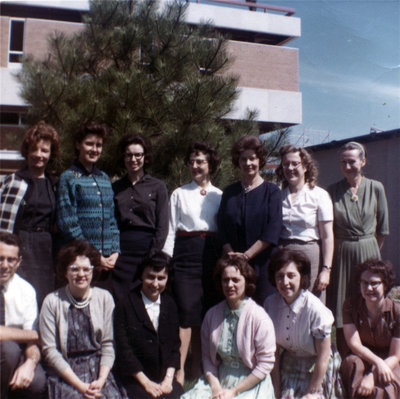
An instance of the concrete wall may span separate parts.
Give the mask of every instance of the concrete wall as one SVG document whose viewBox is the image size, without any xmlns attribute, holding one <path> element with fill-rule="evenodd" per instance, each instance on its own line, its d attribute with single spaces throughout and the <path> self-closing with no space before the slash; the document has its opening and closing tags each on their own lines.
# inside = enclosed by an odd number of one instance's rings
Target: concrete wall
<svg viewBox="0 0 400 399">
<path fill-rule="evenodd" d="M 377 134 L 376 140 L 365 142 L 359 141 L 366 147 L 367 155 L 367 163 L 363 170 L 365 176 L 382 182 L 385 188 L 389 210 L 390 235 L 386 238 L 382 253 L 382 257 L 391 261 L 396 268 L 397 282 L 400 283 L 400 179 L 400 131 L 386 138 L 383 133 L 382 139 L 379 139 L 379 134 Z M 331 148 L 324 148 L 320 150 L 314 146 L 313 157 L 318 161 L 319 167 L 319 173 L 318 184 L 325 188 L 329 185 L 343 178 L 339 168 L 339 164 L 338 145 Z"/>
</svg>

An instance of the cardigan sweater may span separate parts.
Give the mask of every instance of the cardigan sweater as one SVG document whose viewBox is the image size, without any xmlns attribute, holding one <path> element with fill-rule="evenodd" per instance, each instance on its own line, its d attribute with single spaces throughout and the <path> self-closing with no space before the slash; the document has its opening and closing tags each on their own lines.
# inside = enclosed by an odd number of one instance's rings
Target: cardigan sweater
<svg viewBox="0 0 400 399">
<path fill-rule="evenodd" d="M 257 378 L 262 379 L 273 370 L 275 358 L 275 352 L 276 348 L 274 327 L 270 318 L 263 308 L 249 298 L 247 302 L 244 306 L 240 315 L 237 326 L 237 347 L 242 360 Z M 211 373 L 218 378 L 218 366 L 220 361 L 217 357 L 217 350 L 222 332 L 224 308 L 227 301 L 224 300 L 209 310 L 204 319 L 201 329 L 202 355 L 204 374 Z"/>
<path fill-rule="evenodd" d="M 114 195 L 109 177 L 105 173 L 94 167 L 92 172 L 89 172 L 76 160 L 73 165 L 61 175 L 60 179 L 57 206 L 57 224 L 60 231 L 62 244 L 64 244 L 74 239 L 83 239 L 88 241 L 100 251 L 102 255 L 107 257 L 113 253 L 120 252 L 119 230 L 118 229 L 114 211 Z"/>
<path fill-rule="evenodd" d="M 66 295 L 65 287 L 63 287 L 50 294 L 44 300 L 40 314 L 39 325 L 43 356 L 47 364 L 52 368 L 60 375 L 64 371 L 70 367 L 67 354 L 68 322 L 68 312 L 71 304 Z M 93 287 L 89 307 L 92 326 L 96 340 L 95 344 L 101 351 L 101 356 L 100 365 L 105 365 L 111 369 L 113 365 L 115 357 L 113 342 L 113 320 L 114 300 L 109 292 L 101 288 Z"/>
</svg>

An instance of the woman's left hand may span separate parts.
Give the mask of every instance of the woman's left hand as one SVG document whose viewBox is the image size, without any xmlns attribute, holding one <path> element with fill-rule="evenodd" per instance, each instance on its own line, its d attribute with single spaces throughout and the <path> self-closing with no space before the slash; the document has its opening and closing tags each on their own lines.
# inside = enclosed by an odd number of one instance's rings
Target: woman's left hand
<svg viewBox="0 0 400 399">
<path fill-rule="evenodd" d="M 236 393 L 234 389 L 224 389 L 217 394 L 218 395 L 212 396 L 212 399 L 231 399 L 235 397 L 236 395 Z"/>
<path fill-rule="evenodd" d="M 326 289 L 330 282 L 330 272 L 325 267 L 319 274 L 315 282 L 314 286 L 316 291 L 322 291 Z"/>
<path fill-rule="evenodd" d="M 106 380 L 104 378 L 100 378 L 96 380 L 95 380 L 90 383 L 89 388 L 92 390 L 98 390 L 100 392 L 104 385 Z"/>
<path fill-rule="evenodd" d="M 317 399 L 321 398 L 321 394 L 319 393 L 309 393 L 301 397 L 301 399 Z"/>
<path fill-rule="evenodd" d="M 116 253 L 112 253 L 110 256 L 106 257 L 101 256 L 101 265 L 104 269 L 109 270 L 114 268 L 119 254 L 118 252 L 114 252 Z"/>
<path fill-rule="evenodd" d="M 168 394 L 172 392 L 173 388 L 172 383 L 172 381 L 168 380 L 169 381 L 163 380 L 160 384 L 161 389 L 164 394 Z"/>
</svg>

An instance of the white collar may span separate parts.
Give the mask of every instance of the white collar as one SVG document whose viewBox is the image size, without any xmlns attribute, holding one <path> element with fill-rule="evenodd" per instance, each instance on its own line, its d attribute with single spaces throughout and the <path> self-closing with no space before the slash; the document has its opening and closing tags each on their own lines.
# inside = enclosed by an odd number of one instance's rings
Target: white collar
<svg viewBox="0 0 400 399">
<path fill-rule="evenodd" d="M 141 289 L 141 295 L 145 306 L 156 305 L 154 304 L 160 305 L 161 303 L 161 295 L 159 295 L 156 301 L 153 301 L 148 298 L 143 292 Z"/>
</svg>

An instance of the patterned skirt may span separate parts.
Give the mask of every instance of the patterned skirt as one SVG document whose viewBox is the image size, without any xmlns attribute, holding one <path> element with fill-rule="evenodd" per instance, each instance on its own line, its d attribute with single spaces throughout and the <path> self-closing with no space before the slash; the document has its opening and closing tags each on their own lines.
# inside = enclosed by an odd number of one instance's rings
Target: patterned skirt
<svg viewBox="0 0 400 399">
<path fill-rule="evenodd" d="M 85 383 L 89 383 L 97 379 L 100 365 L 100 352 L 98 352 L 71 358 L 69 360 L 69 364 L 76 375 Z M 49 399 L 83 399 L 84 395 L 71 385 L 58 376 L 48 376 L 48 395 Z M 104 399 L 127 399 L 127 397 L 123 390 L 120 390 L 111 372 L 110 372 L 104 385 L 101 391 L 102 397 Z"/>
<path fill-rule="evenodd" d="M 286 351 L 281 354 L 280 363 L 281 387 L 281 399 L 298 399 L 305 395 L 315 366 L 316 357 L 297 357 Z M 328 366 L 319 394 L 319 399 L 337 399 L 344 398 L 344 395 L 341 378 L 339 372 L 341 361 L 340 356 L 336 349 L 332 347 L 332 351 Z"/>
</svg>

